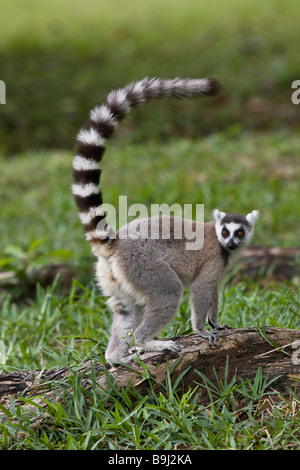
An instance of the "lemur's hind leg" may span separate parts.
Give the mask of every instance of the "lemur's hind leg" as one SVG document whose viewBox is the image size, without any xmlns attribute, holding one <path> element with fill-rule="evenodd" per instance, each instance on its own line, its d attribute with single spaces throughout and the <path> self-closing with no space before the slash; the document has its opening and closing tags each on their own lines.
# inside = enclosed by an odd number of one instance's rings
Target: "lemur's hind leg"
<svg viewBox="0 0 300 470">
<path fill-rule="evenodd" d="M 156 340 L 152 339 L 154 335 L 164 328 L 172 319 L 178 310 L 182 294 L 182 283 L 177 275 L 165 261 L 161 260 L 156 260 L 155 270 L 151 270 L 147 271 L 149 301 L 145 308 L 144 318 L 140 325 L 135 329 L 134 336 L 136 345 L 148 351 L 169 351 L 177 353 L 180 351 L 180 347 L 173 340 Z"/>
<path fill-rule="evenodd" d="M 109 299 L 108 304 L 114 313 L 113 321 L 111 329 L 111 336 L 106 350 L 105 357 L 108 362 L 116 362 L 121 361 L 125 353 L 130 346 L 132 346 L 133 340 L 133 334 L 138 324 L 142 321 L 144 309 L 142 306 L 131 303 L 127 306 L 115 296 L 114 296 Z"/>
</svg>

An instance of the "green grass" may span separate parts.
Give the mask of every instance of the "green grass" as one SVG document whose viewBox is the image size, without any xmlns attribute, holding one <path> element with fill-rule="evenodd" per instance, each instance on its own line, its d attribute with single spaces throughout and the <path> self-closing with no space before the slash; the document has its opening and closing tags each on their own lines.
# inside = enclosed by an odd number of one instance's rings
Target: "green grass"
<svg viewBox="0 0 300 470">
<path fill-rule="evenodd" d="M 35 397 L 12 400 L 2 411 L 0 418 L 0 448 L 5 449 L 109 449 L 117 450 L 222 449 L 299 449 L 300 404 L 291 392 L 291 401 L 271 394 L 268 388 L 269 381 L 262 378 L 260 368 L 253 384 L 225 377 L 214 387 L 199 374 L 199 382 L 207 386 L 211 394 L 211 403 L 205 407 L 197 405 L 197 389 L 186 390 L 183 395 L 178 395 L 168 379 L 162 385 L 165 394 L 156 394 L 149 381 L 148 395 L 141 396 L 130 385 L 119 391 L 112 381 L 107 392 L 97 386 L 93 369 L 90 378 L 91 388 L 87 391 L 82 385 L 83 375 L 79 371 L 81 364 L 88 359 L 94 362 L 102 362 L 102 352 L 107 339 L 109 316 L 103 300 L 94 288 L 81 286 L 75 282 L 68 297 L 59 295 L 53 285 L 45 291 L 38 288 L 36 298 L 27 307 L 22 309 L 6 298 L 2 308 L 2 335 L 7 349 L 6 364 L 2 359 L 2 373 L 25 369 L 67 366 L 73 371 L 70 379 L 56 383 L 54 388 L 60 400 L 42 398 L 44 408 L 35 403 Z M 222 295 L 221 318 L 241 327 L 266 324 L 299 329 L 299 298 L 296 292 L 279 285 L 258 290 L 258 286 L 242 283 L 233 287 L 226 287 Z M 181 308 L 174 322 L 164 330 L 163 335 L 171 337 L 177 334 L 190 332 L 186 293 Z M 43 419 L 43 426 L 36 430 L 35 419 Z M 20 407 L 23 402 L 33 405 L 29 411 Z"/>
<path fill-rule="evenodd" d="M 193 136 L 227 128 L 229 124 L 249 129 L 273 129 L 294 127 L 298 123 L 296 107 L 291 104 L 291 83 L 299 77 L 298 23 L 295 15 L 298 5 L 297 0 L 258 1 L 246 2 L 242 0 L 229 1 L 217 0 L 213 3 L 191 0 L 174 2 L 170 0 L 141 2 L 136 0 L 107 2 L 89 1 L 88 8 L 78 0 L 55 1 L 50 4 L 36 0 L 27 0 L 26 7 L 8 0 L 4 0 L 0 22 L 1 37 L 0 46 L 1 78 L 7 84 L 7 104 L 1 107 L 0 122 L 1 152 L 14 153 L 32 148 L 71 148 L 78 128 L 86 119 L 89 109 L 103 99 L 111 88 L 123 86 L 126 82 L 146 76 L 182 77 L 214 76 L 222 82 L 224 89 L 220 99 L 206 100 L 203 104 L 205 119 L 199 119 L 198 104 L 184 101 L 180 104 L 162 103 L 158 114 L 156 107 L 141 108 L 130 121 L 137 139 L 143 140 L 151 134 L 161 138 L 174 134 Z M 255 112 L 253 98 L 259 100 L 263 112 Z"/>
</svg>

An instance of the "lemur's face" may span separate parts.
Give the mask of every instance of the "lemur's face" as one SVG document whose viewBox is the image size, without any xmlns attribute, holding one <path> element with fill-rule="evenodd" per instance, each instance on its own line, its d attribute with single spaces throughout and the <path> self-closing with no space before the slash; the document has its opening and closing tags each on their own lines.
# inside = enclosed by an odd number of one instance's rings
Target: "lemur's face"
<svg viewBox="0 0 300 470">
<path fill-rule="evenodd" d="M 258 211 L 253 211 L 245 216 L 236 213 L 228 214 L 215 210 L 214 213 L 214 217 L 216 221 L 215 229 L 218 240 L 221 246 L 230 251 L 246 245 L 249 243 L 254 231 L 255 222 L 259 214 Z"/>
</svg>

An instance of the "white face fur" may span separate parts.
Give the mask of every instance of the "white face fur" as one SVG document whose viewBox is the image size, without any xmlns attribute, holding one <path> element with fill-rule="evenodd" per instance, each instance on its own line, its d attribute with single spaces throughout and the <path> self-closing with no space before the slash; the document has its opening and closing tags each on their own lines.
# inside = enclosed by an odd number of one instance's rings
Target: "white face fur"
<svg viewBox="0 0 300 470">
<path fill-rule="evenodd" d="M 253 234 L 255 223 L 259 215 L 259 212 L 255 210 L 245 216 L 238 214 L 227 214 L 216 209 L 213 214 L 216 221 L 215 229 L 218 240 L 221 246 L 227 250 L 231 251 L 248 244 Z"/>
</svg>

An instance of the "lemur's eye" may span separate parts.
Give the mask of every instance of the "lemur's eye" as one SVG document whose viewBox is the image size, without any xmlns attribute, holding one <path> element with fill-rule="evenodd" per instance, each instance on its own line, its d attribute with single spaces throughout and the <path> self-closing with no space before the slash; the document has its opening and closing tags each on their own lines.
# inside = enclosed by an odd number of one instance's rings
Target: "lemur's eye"
<svg viewBox="0 0 300 470">
<path fill-rule="evenodd" d="M 224 229 L 222 231 L 222 235 L 223 237 L 227 237 L 229 234 L 228 230 Z"/>
<path fill-rule="evenodd" d="M 238 237 L 241 238 L 244 236 L 244 232 L 243 231 L 239 231 L 237 234 Z"/>
</svg>

